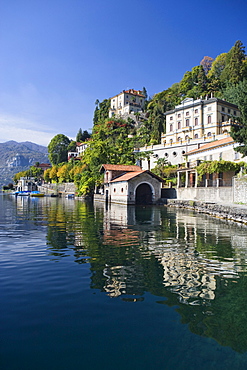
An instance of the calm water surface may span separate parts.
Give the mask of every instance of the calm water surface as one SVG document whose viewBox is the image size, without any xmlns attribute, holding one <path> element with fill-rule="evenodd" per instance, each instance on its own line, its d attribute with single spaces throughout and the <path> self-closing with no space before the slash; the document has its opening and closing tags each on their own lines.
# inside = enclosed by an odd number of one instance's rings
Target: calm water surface
<svg viewBox="0 0 247 370">
<path fill-rule="evenodd" d="M 194 213 L 162 207 L 127 207 L 116 205 L 107 210 L 101 205 L 52 198 L 34 199 L 1 195 L 0 203 L 0 369 L 22 369 L 181 369 L 247 369 L 247 228 Z"/>
</svg>

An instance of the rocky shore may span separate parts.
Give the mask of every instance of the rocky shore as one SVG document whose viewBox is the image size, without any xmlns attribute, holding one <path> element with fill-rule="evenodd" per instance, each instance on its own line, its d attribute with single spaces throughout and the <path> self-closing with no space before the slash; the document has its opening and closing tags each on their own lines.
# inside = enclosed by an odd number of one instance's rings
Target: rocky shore
<svg viewBox="0 0 247 370">
<path fill-rule="evenodd" d="M 210 202 L 204 202 L 189 200 L 167 199 L 166 207 L 171 207 L 189 209 L 196 212 L 208 214 L 214 217 L 227 220 L 241 223 L 247 225 L 247 205 L 233 204 L 222 204 Z"/>
</svg>

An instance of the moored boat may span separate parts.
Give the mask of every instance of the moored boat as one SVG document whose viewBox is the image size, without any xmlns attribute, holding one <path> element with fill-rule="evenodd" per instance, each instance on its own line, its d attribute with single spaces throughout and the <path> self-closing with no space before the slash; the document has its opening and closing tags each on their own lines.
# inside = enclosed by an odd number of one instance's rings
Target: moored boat
<svg viewBox="0 0 247 370">
<path fill-rule="evenodd" d="M 15 193 L 17 194 L 15 195 L 22 196 L 29 196 L 30 195 L 30 191 L 19 191 Z"/>
<path fill-rule="evenodd" d="M 32 191 L 30 194 L 31 197 L 44 197 L 45 195 L 45 194 L 38 191 Z"/>
</svg>

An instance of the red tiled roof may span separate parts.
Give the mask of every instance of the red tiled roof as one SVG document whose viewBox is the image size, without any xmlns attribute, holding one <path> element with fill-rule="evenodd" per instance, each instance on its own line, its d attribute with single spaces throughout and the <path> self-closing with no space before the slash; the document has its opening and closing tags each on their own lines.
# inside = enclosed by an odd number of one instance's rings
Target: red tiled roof
<svg viewBox="0 0 247 370">
<path fill-rule="evenodd" d="M 111 181 L 110 181 L 111 183 L 114 182 L 127 181 L 141 174 L 142 173 L 147 172 L 144 170 L 140 170 L 142 171 L 134 172 L 129 172 L 122 175 Z"/>
<path fill-rule="evenodd" d="M 138 91 L 133 89 L 128 89 L 130 90 L 125 90 L 122 92 L 126 93 L 136 95 L 143 97 L 145 96 L 140 92 L 142 91 Z"/>
<path fill-rule="evenodd" d="M 197 153 L 204 151 L 209 150 L 216 147 L 225 145 L 229 144 L 234 143 L 234 139 L 233 141 L 232 137 L 226 137 L 226 138 L 218 140 L 216 140 L 212 142 L 206 144 L 197 149 L 194 149 L 186 153 L 185 154 L 185 155 Z"/>
<path fill-rule="evenodd" d="M 41 163 L 37 166 L 35 166 L 40 168 L 45 167 L 51 167 L 51 164 L 45 163 Z"/>
<path fill-rule="evenodd" d="M 155 178 L 161 182 L 164 181 L 161 178 L 148 170 L 141 170 L 141 171 L 125 173 L 126 174 L 121 175 L 114 179 L 110 181 L 110 183 L 115 182 L 127 181 L 137 176 L 138 176 L 143 173 L 146 173 Z"/>
<path fill-rule="evenodd" d="M 146 97 L 142 94 L 142 91 L 138 90 L 130 89 L 128 90 L 124 90 L 120 93 L 116 95 L 111 98 L 112 99 L 122 94 L 122 93 L 129 94 L 137 96 L 144 98 Z"/>
<path fill-rule="evenodd" d="M 101 169 L 104 168 L 106 170 L 118 171 L 129 172 L 133 172 L 142 171 L 142 170 L 139 166 L 135 165 L 118 165 L 106 164 L 102 164 Z"/>
</svg>

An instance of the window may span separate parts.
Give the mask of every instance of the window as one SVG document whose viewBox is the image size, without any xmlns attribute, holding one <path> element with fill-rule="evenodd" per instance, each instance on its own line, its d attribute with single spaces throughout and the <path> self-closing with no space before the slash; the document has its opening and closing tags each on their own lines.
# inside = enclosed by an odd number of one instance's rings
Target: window
<svg viewBox="0 0 247 370">
<path fill-rule="evenodd" d="M 195 109 L 195 114 L 198 114 L 198 109 Z"/>
<path fill-rule="evenodd" d="M 211 117 L 211 115 L 209 115 L 208 118 L 208 124 L 210 124 L 212 120 Z"/>
<path fill-rule="evenodd" d="M 188 127 L 190 123 L 190 120 L 188 119 L 186 119 L 186 127 Z"/>
<path fill-rule="evenodd" d="M 212 109 L 212 107 L 208 107 L 208 111 L 211 111 Z"/>
<path fill-rule="evenodd" d="M 225 108 L 223 106 L 222 109 L 223 113 L 225 110 Z"/>
<path fill-rule="evenodd" d="M 198 125 L 198 118 L 195 118 L 195 125 Z"/>
<path fill-rule="evenodd" d="M 165 153 L 165 157 L 168 157 L 168 153 Z"/>
<path fill-rule="evenodd" d="M 180 112 L 178 115 L 178 118 L 182 117 L 181 116 Z"/>
<path fill-rule="evenodd" d="M 236 111 L 235 110 L 233 114 L 234 114 L 235 117 L 236 115 Z"/>
<path fill-rule="evenodd" d="M 239 153 L 238 152 L 234 152 L 234 159 L 237 160 L 239 159 Z"/>
<path fill-rule="evenodd" d="M 187 111 L 186 114 L 186 116 L 189 116 L 189 111 Z"/>
<path fill-rule="evenodd" d="M 198 138 L 198 134 L 195 134 L 194 137 L 196 140 Z"/>
<path fill-rule="evenodd" d="M 173 124 L 170 124 L 170 131 L 173 131 Z"/>
<path fill-rule="evenodd" d="M 114 192 L 116 192 L 116 188 L 114 188 Z"/>
<path fill-rule="evenodd" d="M 182 155 L 186 154 L 185 153 L 184 149 L 182 152 Z"/>
<path fill-rule="evenodd" d="M 178 129 L 181 129 L 181 121 L 179 121 L 178 124 Z"/>
<path fill-rule="evenodd" d="M 121 188 L 121 192 L 123 193 L 123 188 Z"/>
<path fill-rule="evenodd" d="M 207 135 L 209 137 L 213 136 L 212 135 L 211 132 L 208 132 Z"/>
<path fill-rule="evenodd" d="M 222 160 L 222 153 L 223 152 L 219 153 L 219 160 Z"/>
<path fill-rule="evenodd" d="M 185 137 L 186 140 L 189 140 L 189 136 L 187 134 Z"/>
<path fill-rule="evenodd" d="M 175 152 L 173 152 L 173 156 L 177 156 L 177 153 Z"/>
<path fill-rule="evenodd" d="M 229 108 L 228 111 L 229 115 L 231 112 L 231 110 Z"/>
<path fill-rule="evenodd" d="M 170 116 L 170 120 L 173 120 L 173 116 Z"/>
<path fill-rule="evenodd" d="M 225 118 L 223 114 L 222 117 L 222 122 L 224 122 Z"/>
<path fill-rule="evenodd" d="M 213 156 L 211 154 L 209 157 L 210 162 L 211 161 L 213 160 Z"/>
</svg>

